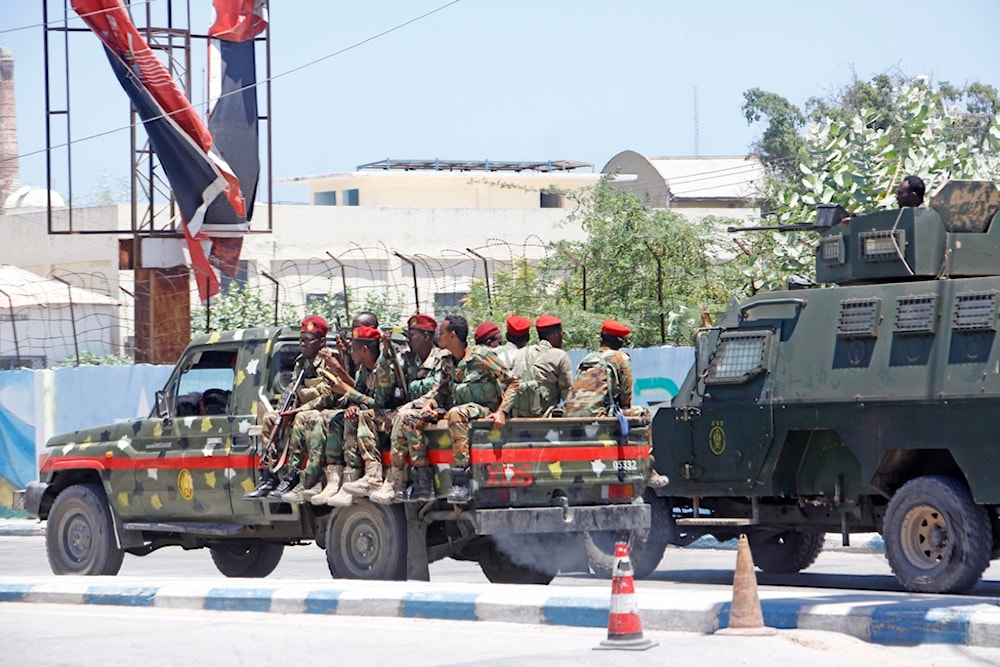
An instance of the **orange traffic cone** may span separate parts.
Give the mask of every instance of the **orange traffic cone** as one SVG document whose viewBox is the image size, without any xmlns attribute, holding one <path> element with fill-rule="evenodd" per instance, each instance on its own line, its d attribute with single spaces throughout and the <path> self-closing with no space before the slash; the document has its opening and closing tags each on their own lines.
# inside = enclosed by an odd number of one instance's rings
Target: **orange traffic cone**
<svg viewBox="0 0 1000 667">
<path fill-rule="evenodd" d="M 612 594 L 609 612 L 608 638 L 594 649 L 645 650 L 657 645 L 655 641 L 644 639 L 636 600 L 634 596 L 634 588 L 632 568 L 626 542 L 617 542 L 615 548 L 615 561 L 612 580 Z"/>
<path fill-rule="evenodd" d="M 764 626 L 752 556 L 746 535 L 741 533 L 738 544 L 736 568 L 734 574 L 733 595 L 730 607 L 728 628 L 717 630 L 716 634 L 750 636 L 775 635 L 777 630 Z"/>
</svg>

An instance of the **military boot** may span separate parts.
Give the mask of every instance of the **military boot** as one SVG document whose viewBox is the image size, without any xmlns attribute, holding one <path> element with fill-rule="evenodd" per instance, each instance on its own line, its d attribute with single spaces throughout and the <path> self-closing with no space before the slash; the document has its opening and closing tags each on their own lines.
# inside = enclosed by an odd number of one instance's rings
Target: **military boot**
<svg viewBox="0 0 1000 667">
<path fill-rule="evenodd" d="M 470 471 L 469 467 L 451 467 L 450 474 L 452 487 L 450 492 L 447 497 L 447 501 L 452 503 L 463 504 L 469 502 L 471 495 L 469 483 Z"/>
<path fill-rule="evenodd" d="M 427 501 L 436 499 L 433 486 L 433 478 L 434 470 L 430 467 L 412 467 L 411 471 L 412 483 L 410 487 L 396 494 L 396 499 L 404 502 Z"/>
<path fill-rule="evenodd" d="M 267 499 L 277 500 L 281 500 L 282 496 L 297 486 L 300 480 L 299 471 L 295 469 L 288 469 L 278 486 L 267 494 Z"/>
<path fill-rule="evenodd" d="M 300 474 L 300 482 L 294 489 L 282 495 L 281 500 L 288 503 L 304 503 L 322 491 L 323 487 L 318 473 L 310 475 L 303 470 Z"/>
<path fill-rule="evenodd" d="M 265 498 L 279 483 L 279 479 L 277 475 L 273 473 L 270 469 L 264 468 L 261 473 L 261 478 L 256 488 L 243 496 L 243 500 L 256 500 Z"/>
<path fill-rule="evenodd" d="M 316 505 L 324 505 L 332 496 L 338 492 L 343 477 L 349 477 L 352 472 L 358 472 L 353 469 L 348 469 L 345 473 L 344 466 L 336 465 L 327 465 L 324 469 L 326 480 L 326 484 L 320 493 L 313 496 L 310 500 L 311 504 Z"/>
<path fill-rule="evenodd" d="M 365 461 L 364 476 L 350 483 L 345 483 L 342 488 L 346 492 L 354 496 L 359 496 L 364 497 L 380 488 L 383 482 L 382 477 L 382 464 L 378 461 Z"/>
<path fill-rule="evenodd" d="M 348 468 L 345 472 L 343 482 L 339 490 L 334 494 L 326 499 L 325 504 L 335 507 L 347 507 L 353 503 L 354 497 L 350 494 L 346 492 L 344 487 L 348 484 L 353 482 L 361 477 L 361 470 L 354 468 Z"/>
<path fill-rule="evenodd" d="M 372 493 L 369 497 L 374 502 L 387 505 L 393 503 L 396 499 L 397 493 L 402 492 L 403 476 L 402 468 L 392 467 L 387 474 L 386 478 L 381 487 Z"/>
</svg>

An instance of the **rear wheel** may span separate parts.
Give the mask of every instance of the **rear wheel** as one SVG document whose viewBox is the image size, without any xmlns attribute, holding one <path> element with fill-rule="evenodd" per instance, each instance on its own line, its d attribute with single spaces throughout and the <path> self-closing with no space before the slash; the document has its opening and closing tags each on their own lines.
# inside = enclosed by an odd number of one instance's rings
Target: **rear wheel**
<svg viewBox="0 0 1000 667">
<path fill-rule="evenodd" d="M 378 580 L 404 580 L 406 576 L 407 538 L 404 507 L 400 504 L 384 506 L 362 499 L 332 515 L 326 536 L 326 555 L 331 575 L 335 578 Z"/>
<path fill-rule="evenodd" d="M 825 534 L 819 531 L 773 530 L 758 530 L 750 531 L 748 538 L 754 563 L 762 571 L 770 573 L 793 573 L 801 571 L 813 564 L 823 548 Z"/>
<path fill-rule="evenodd" d="M 228 577 L 241 578 L 259 578 L 268 576 L 277 567 L 283 554 L 284 545 L 260 541 L 248 541 L 229 544 L 223 544 L 210 547 L 211 557 L 219 572 Z"/>
<path fill-rule="evenodd" d="M 621 540 L 627 540 L 629 555 L 634 577 L 639 579 L 647 577 L 655 571 L 663 557 L 666 547 L 673 542 L 676 530 L 669 499 L 662 498 L 648 491 L 644 497 L 651 510 L 649 531 L 630 531 L 627 535 L 622 532 L 610 531 L 596 531 L 585 533 L 585 547 L 590 568 L 599 577 L 612 578 L 615 559 L 615 544 Z"/>
<path fill-rule="evenodd" d="M 992 547 L 990 520 L 986 509 L 976 505 L 967 486 L 957 479 L 941 476 L 926 476 L 913 479 L 902 486 L 890 500 L 885 516 L 883 533 L 887 558 L 894 574 L 904 587 L 911 591 L 938 593 L 962 593 L 975 585 L 988 565 Z"/>
<path fill-rule="evenodd" d="M 95 484 L 77 484 L 64 489 L 56 498 L 49 513 L 46 528 L 46 548 L 51 570 L 56 574 L 95 575 L 116 575 L 120 569 L 125 553 L 117 545 L 111 511 L 103 488 Z"/>
<path fill-rule="evenodd" d="M 507 553 L 491 540 L 490 545 L 481 552 L 479 562 L 482 571 L 491 583 L 520 584 L 535 584 L 546 585 L 550 583 L 555 576 L 555 572 L 544 571 L 536 566 L 518 563 Z"/>
</svg>

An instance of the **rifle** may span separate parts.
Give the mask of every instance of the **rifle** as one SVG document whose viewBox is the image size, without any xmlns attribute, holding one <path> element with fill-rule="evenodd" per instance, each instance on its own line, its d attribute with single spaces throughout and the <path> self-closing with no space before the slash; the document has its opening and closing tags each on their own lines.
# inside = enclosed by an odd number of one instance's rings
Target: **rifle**
<svg viewBox="0 0 1000 667">
<path fill-rule="evenodd" d="M 392 369 L 396 385 L 396 398 L 403 403 L 408 403 L 410 400 L 409 388 L 401 366 L 400 366 L 398 357 L 390 339 L 389 346 L 390 365 Z"/>
<path fill-rule="evenodd" d="M 298 400 L 297 392 L 303 383 L 307 366 L 303 365 L 302 369 L 294 379 L 291 385 L 283 395 L 276 421 L 272 428 L 262 454 L 262 465 L 267 466 L 271 471 L 276 473 L 284 464 L 287 457 L 287 440 L 279 455 L 275 450 L 280 433 L 285 429 L 287 418 L 282 414 L 295 407 Z M 268 463 L 269 459 L 274 459 L 274 465 Z"/>
</svg>

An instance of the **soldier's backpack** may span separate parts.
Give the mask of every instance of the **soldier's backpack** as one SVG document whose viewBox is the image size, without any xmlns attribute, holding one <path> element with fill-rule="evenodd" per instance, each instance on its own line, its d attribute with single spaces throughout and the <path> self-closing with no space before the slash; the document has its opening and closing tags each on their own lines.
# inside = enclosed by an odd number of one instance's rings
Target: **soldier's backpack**
<svg viewBox="0 0 1000 667">
<path fill-rule="evenodd" d="M 540 417 L 544 415 L 546 410 L 558 401 L 558 396 L 554 395 L 552 387 L 535 379 L 534 372 L 534 362 L 529 353 L 530 347 L 524 351 L 525 357 L 525 369 L 522 376 L 518 378 L 519 384 L 512 406 L 511 415 L 515 417 Z"/>
<path fill-rule="evenodd" d="M 619 380 L 616 368 L 608 361 L 605 353 L 595 351 L 587 354 L 578 365 L 576 376 L 566 401 L 564 413 L 566 417 L 614 416 L 618 411 L 616 397 L 618 392 Z"/>
</svg>

